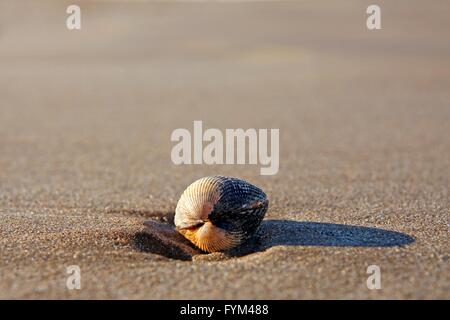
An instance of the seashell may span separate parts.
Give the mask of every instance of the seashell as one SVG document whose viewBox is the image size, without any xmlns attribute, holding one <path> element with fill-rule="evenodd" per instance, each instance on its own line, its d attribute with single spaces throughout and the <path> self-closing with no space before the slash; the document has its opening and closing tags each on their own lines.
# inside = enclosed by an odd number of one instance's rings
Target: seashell
<svg viewBox="0 0 450 320">
<path fill-rule="evenodd" d="M 203 177 L 192 183 L 182 194 L 177 205 L 174 220 L 177 231 L 203 251 L 210 252 L 222 251 L 238 246 L 250 238 L 257 230 L 268 208 L 269 202 L 264 192 L 259 188 L 241 179 L 221 176 Z"/>
</svg>

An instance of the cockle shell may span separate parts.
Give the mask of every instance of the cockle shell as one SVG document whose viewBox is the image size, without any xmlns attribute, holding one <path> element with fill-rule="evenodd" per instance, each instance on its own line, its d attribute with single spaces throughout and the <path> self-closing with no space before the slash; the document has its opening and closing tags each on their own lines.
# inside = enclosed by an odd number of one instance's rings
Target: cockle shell
<svg viewBox="0 0 450 320">
<path fill-rule="evenodd" d="M 177 230 L 186 238 L 200 249 L 207 252 L 223 251 L 238 246 L 250 238 L 257 230 L 268 208 L 269 202 L 264 192 L 259 188 L 241 179 L 221 176 L 214 176 L 201 178 L 190 185 L 183 193 L 178 202 L 174 219 Z"/>
</svg>

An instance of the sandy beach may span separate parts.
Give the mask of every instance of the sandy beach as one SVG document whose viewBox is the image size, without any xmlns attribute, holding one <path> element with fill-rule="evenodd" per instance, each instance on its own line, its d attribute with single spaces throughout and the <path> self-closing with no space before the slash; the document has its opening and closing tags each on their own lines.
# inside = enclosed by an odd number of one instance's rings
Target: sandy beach
<svg viewBox="0 0 450 320">
<path fill-rule="evenodd" d="M 369 31 L 366 27 L 366 9 L 370 1 L 292 1 L 236 3 L 120 1 L 77 1 L 82 11 L 82 30 L 68 31 L 65 24 L 68 1 L 26 1 L 1 0 L 0 10 L 0 299 L 450 299 L 449 240 L 450 130 L 450 6 L 447 1 L 377 1 L 382 9 L 382 30 Z M 239 177 L 263 188 L 271 202 L 266 218 L 256 236 L 248 244 L 226 253 L 203 254 L 172 234 L 173 213 L 181 193 L 194 179 L 217 174 Z M 205 128 L 278 128 L 280 132 L 280 167 L 277 175 L 260 175 L 260 165 L 174 165 L 171 159 L 171 132 L 178 128 L 192 129 L 194 120 L 202 120 Z M 73 265 L 81 267 L 81 290 L 68 290 L 66 267 Z M 369 291 L 366 284 L 369 265 L 380 266 L 382 289 Z"/>
</svg>

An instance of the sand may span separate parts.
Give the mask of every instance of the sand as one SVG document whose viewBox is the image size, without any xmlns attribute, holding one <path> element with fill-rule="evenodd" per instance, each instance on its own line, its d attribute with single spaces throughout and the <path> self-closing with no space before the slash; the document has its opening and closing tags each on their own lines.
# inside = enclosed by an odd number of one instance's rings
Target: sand
<svg viewBox="0 0 450 320">
<path fill-rule="evenodd" d="M 450 7 L 446 1 L 382 1 L 382 31 L 367 31 L 365 24 L 367 1 L 309 1 L 269 3 L 170 3 L 82 1 L 82 30 L 69 32 L 65 27 L 67 1 L 20 1 L 8 0 L 0 4 L 0 298 L 75 299 L 354 299 L 421 299 L 450 298 L 449 248 L 450 70 Z M 270 209 L 257 235 L 247 245 L 225 253 L 203 254 L 175 235 L 171 225 L 176 203 L 182 191 L 194 180 L 213 173 L 241 177 L 263 188 L 270 200 Z M 194 120 L 202 120 L 204 128 L 280 128 L 280 170 L 276 176 L 261 176 L 258 165 L 174 165 L 170 159 L 172 130 L 179 128 L 192 129 Z M 81 271 L 81 290 L 66 289 L 66 267 L 77 264 Z M 370 291 L 366 286 L 368 265 L 380 266 L 382 289 Z"/>
</svg>

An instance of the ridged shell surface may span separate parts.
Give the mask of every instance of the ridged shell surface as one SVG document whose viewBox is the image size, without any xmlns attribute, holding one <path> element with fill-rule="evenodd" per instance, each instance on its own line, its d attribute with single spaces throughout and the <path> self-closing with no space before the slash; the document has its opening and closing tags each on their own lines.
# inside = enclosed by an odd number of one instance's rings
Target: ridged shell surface
<svg viewBox="0 0 450 320">
<path fill-rule="evenodd" d="M 201 178 L 190 185 L 183 193 L 178 202 L 175 217 L 175 224 L 178 231 L 199 248 L 208 252 L 226 250 L 241 244 L 254 234 L 259 226 L 268 208 L 268 201 L 265 193 L 259 188 L 241 179 L 221 176 L 214 176 Z"/>
</svg>

